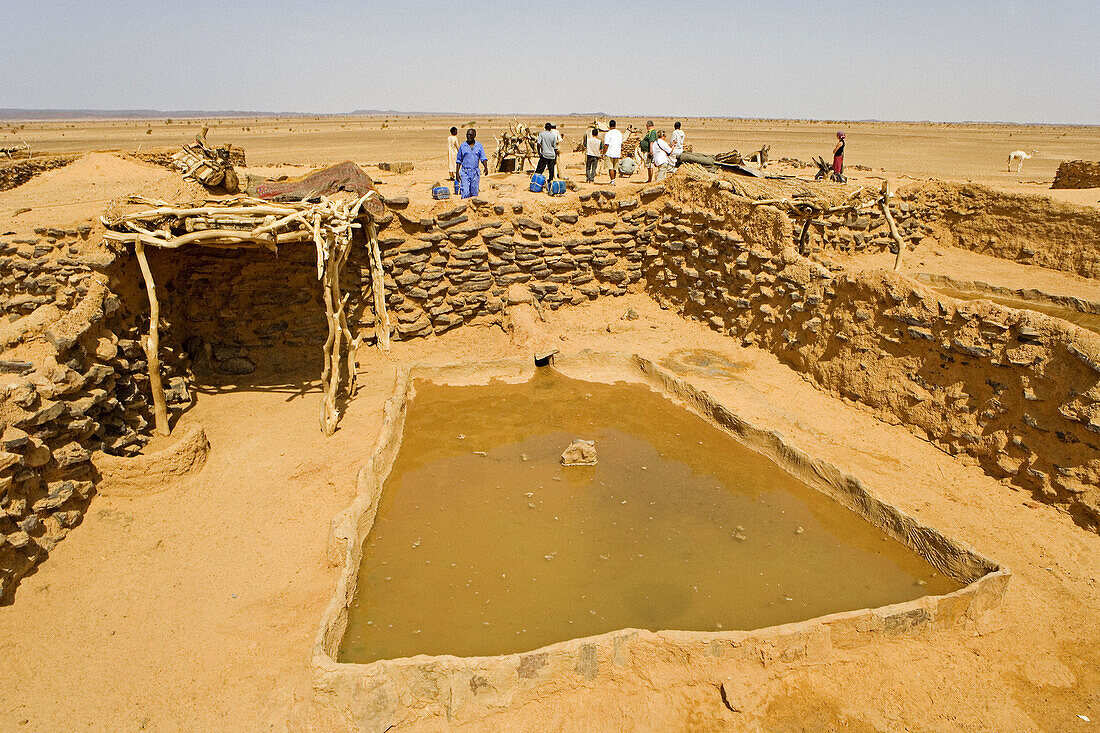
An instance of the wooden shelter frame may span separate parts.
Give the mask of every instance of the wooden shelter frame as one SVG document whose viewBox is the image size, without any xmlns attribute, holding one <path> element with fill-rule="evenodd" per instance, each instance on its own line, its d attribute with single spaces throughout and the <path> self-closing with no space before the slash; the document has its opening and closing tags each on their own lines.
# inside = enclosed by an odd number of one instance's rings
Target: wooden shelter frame
<svg viewBox="0 0 1100 733">
<path fill-rule="evenodd" d="M 341 293 L 340 277 L 351 251 L 354 229 L 364 228 L 368 245 L 377 341 L 381 349 L 389 350 L 389 324 L 385 306 L 382 264 L 374 219 L 364 206 L 376 192 L 372 191 L 358 198 L 321 197 L 319 203 L 276 203 L 244 197 L 208 202 L 202 206 L 182 206 L 139 197 L 130 198 L 129 202 L 154 207 L 131 213 L 100 219 L 107 228 L 104 240 L 132 246 L 142 275 L 150 307 L 149 331 L 141 343 L 147 359 L 157 433 L 170 434 L 159 356 L 160 305 L 146 247 L 172 251 L 191 245 L 225 248 L 262 248 L 277 253 L 281 245 L 312 241 L 317 249 L 317 277 L 321 283 L 328 333 L 323 347 L 324 363 L 321 378 L 323 393 L 319 425 L 326 436 L 334 433 L 340 417 L 338 398 L 344 384 L 347 400 L 354 396 L 356 381 L 356 353 L 365 335 L 352 335 L 345 308 L 351 295 Z"/>
</svg>

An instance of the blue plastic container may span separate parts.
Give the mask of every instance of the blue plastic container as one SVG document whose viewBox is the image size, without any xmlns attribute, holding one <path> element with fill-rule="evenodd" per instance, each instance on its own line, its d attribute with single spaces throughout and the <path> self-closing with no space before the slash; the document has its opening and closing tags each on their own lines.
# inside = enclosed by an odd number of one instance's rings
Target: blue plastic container
<svg viewBox="0 0 1100 733">
<path fill-rule="evenodd" d="M 531 180 L 530 187 L 530 191 L 538 193 L 543 191 L 546 185 L 546 180 L 545 176 L 538 174 L 533 174 Z"/>
<path fill-rule="evenodd" d="M 564 195 L 566 192 L 566 185 L 565 181 L 554 181 L 550 182 L 548 191 L 549 195 L 556 196 Z"/>
<path fill-rule="evenodd" d="M 450 196 L 450 192 L 448 188 L 443 186 L 432 187 L 431 192 L 433 199 L 448 199 Z"/>
</svg>

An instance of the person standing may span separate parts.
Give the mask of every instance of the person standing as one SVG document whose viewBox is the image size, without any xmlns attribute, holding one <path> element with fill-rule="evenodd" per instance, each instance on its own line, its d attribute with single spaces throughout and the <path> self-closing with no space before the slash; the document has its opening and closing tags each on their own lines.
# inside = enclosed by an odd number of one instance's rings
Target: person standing
<svg viewBox="0 0 1100 733">
<path fill-rule="evenodd" d="M 598 129 L 594 127 L 586 142 L 586 181 L 593 184 L 596 175 L 601 154 L 601 148 L 602 144 L 598 136 Z"/>
<path fill-rule="evenodd" d="M 845 132 L 837 132 L 837 142 L 834 148 L 833 155 L 833 179 L 837 181 L 843 181 L 843 163 L 845 144 Z"/>
<path fill-rule="evenodd" d="M 480 173 L 478 167 L 479 162 L 484 169 L 486 175 L 488 175 L 487 158 L 482 144 L 476 141 L 476 130 L 472 128 L 466 131 L 466 141 L 459 146 L 456 156 L 455 176 L 459 183 L 460 194 L 463 199 L 478 195 L 479 189 Z"/>
<path fill-rule="evenodd" d="M 537 139 L 539 158 L 535 173 L 541 174 L 548 169 L 548 181 L 553 181 L 555 177 L 555 169 L 558 153 L 558 146 L 562 137 L 554 128 L 553 123 L 547 122 L 544 131 L 540 132 Z"/>
<path fill-rule="evenodd" d="M 672 158 L 672 162 L 678 162 L 680 154 L 684 151 L 685 134 L 681 128 L 681 122 L 677 121 L 674 124 L 674 130 L 671 136 Z"/>
<path fill-rule="evenodd" d="M 672 151 L 672 147 L 668 143 L 665 138 L 665 133 L 663 130 L 657 133 L 657 137 L 651 144 L 650 152 L 651 164 L 651 173 L 655 168 L 661 178 L 667 172 Z"/>
<path fill-rule="evenodd" d="M 618 168 L 619 161 L 622 156 L 622 151 L 623 137 L 622 132 L 616 129 L 616 120 L 610 120 L 608 132 L 604 134 L 603 150 L 608 159 L 609 167 L 610 184 L 614 185 Z"/>
<path fill-rule="evenodd" d="M 448 147 L 448 178 L 453 181 L 457 157 L 457 153 L 459 146 L 459 140 L 457 134 L 458 131 L 456 127 L 451 127 L 447 143 Z"/>
<path fill-rule="evenodd" d="M 646 132 L 639 145 L 639 149 L 642 153 L 643 161 L 647 169 L 647 183 L 652 182 L 654 173 L 654 164 L 650 152 L 652 144 L 657 138 L 657 132 L 654 128 L 654 124 L 651 119 L 646 122 Z"/>
</svg>

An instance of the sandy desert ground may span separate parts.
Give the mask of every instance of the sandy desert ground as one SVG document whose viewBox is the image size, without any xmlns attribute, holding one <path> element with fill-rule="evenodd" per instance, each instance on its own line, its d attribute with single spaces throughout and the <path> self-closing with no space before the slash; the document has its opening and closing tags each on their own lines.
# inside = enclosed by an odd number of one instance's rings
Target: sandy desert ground
<svg viewBox="0 0 1100 733">
<path fill-rule="evenodd" d="M 1100 160 L 1100 127 L 1065 127 L 986 124 L 736 120 L 713 118 L 682 119 L 688 142 L 699 152 L 713 153 L 736 149 L 744 154 L 770 144 L 772 160 L 787 157 L 809 162 L 812 156 L 830 157 L 837 130 L 847 131 L 846 164 L 872 167 L 878 175 L 982 182 L 1021 192 L 1048 190 L 1060 160 Z M 350 160 L 371 165 L 381 161 L 408 160 L 421 168 L 446 168 L 445 143 L 448 129 L 473 123 L 488 152 L 493 148 L 493 131 L 502 129 L 513 117 L 468 115 L 464 118 L 396 115 L 391 117 L 302 117 L 211 120 L 211 142 L 229 142 L 245 147 L 250 165 L 265 166 L 281 163 L 316 165 Z M 130 120 L 19 122 L 0 125 L 0 140 L 24 140 L 37 152 L 131 151 L 176 146 L 193 135 L 201 120 L 162 120 Z M 582 140 L 589 117 L 519 118 L 537 127 L 550 120 L 572 141 Z M 1007 155 L 1014 150 L 1039 151 L 1018 174 L 1007 170 Z M 1059 191 L 1054 196 L 1079 203 L 1098 203 L 1094 193 Z M 620 130 L 629 125 L 642 128 L 646 118 L 618 117 Z M 673 118 L 653 118 L 657 127 L 671 131 Z"/>
<path fill-rule="evenodd" d="M 202 423 L 213 445 L 205 467 L 193 476 L 126 491 L 105 488 L 94 498 L 84 520 L 21 585 L 15 603 L 0 609 L 0 730 L 284 730 L 291 712 L 308 694 L 307 657 L 334 578 L 324 553 L 329 520 L 352 499 L 354 473 L 373 439 L 397 363 L 516 356 L 516 348 L 497 327 L 469 327 L 432 340 L 398 343 L 389 355 L 364 349 L 359 368 L 362 387 L 335 436 L 326 440 L 314 426 L 320 386 L 308 371 L 284 383 L 204 388 L 175 431 Z M 1100 537 L 1077 526 L 1067 515 L 989 477 L 973 464 L 942 452 L 904 427 L 886 424 L 858 405 L 827 396 L 767 352 L 739 344 L 675 315 L 640 294 L 563 308 L 549 316 L 548 330 L 569 350 L 633 351 L 659 362 L 684 349 L 706 349 L 739 366 L 726 376 L 690 375 L 692 380 L 811 453 L 828 455 L 839 468 L 863 478 L 878 496 L 1013 569 L 1014 576 L 1004 607 L 975 626 L 872 644 L 822 666 L 791 664 L 726 683 L 741 713 L 727 712 L 711 688 L 680 691 L 639 690 L 630 707 L 657 730 L 897 731 L 1085 731 L 1100 722 Z M 836 129 L 848 131 L 848 162 L 872 169 L 852 172 L 856 181 L 944 179 L 981 182 L 1015 192 L 1052 194 L 1061 201 L 1100 204 L 1100 190 L 1048 191 L 1059 160 L 1100 158 L 1100 128 L 684 119 L 688 142 L 704 153 L 771 145 L 772 159 L 829 155 Z M 300 118 L 215 121 L 209 140 L 244 146 L 251 167 L 269 172 L 351 159 L 365 165 L 386 193 L 412 192 L 423 198 L 427 184 L 443 178 L 446 127 L 474 121 L 488 147 L 502 119 L 401 118 Z M 21 231 L 49 219 L 62 226 L 99 215 L 104 199 L 158 180 L 164 171 L 106 167 L 82 180 L 60 168 L 0 196 L 0 229 Z M 38 152 L 132 151 L 175 146 L 192 136 L 198 124 L 175 121 L 18 122 L 2 131 L 0 140 L 23 138 Z M 965 252 L 927 250 L 906 260 L 906 274 L 945 273 L 1012 286 L 1041 279 L 1047 291 L 1100 301 L 1096 281 Z M 639 717 L 604 718 L 572 698 L 575 731 L 639 725 Z M 1040 150 L 1020 174 L 1006 172 L 1006 154 L 1015 149 Z M 373 167 L 380 161 L 413 161 L 412 175 L 392 176 Z M 572 140 L 583 133 L 583 118 L 556 119 Z M 579 155 L 566 158 L 566 173 L 579 178 Z M 868 268 L 886 264 L 869 258 L 849 265 Z M 621 320 L 628 307 L 638 311 L 638 321 Z"/>
</svg>

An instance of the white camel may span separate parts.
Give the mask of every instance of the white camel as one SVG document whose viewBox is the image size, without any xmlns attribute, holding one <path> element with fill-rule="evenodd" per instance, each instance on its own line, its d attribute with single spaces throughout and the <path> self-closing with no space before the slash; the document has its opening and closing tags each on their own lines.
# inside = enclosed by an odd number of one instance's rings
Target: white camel
<svg viewBox="0 0 1100 733">
<path fill-rule="evenodd" d="M 1016 150 L 1009 154 L 1008 159 L 1008 171 L 1012 173 L 1012 166 L 1014 162 L 1018 165 L 1016 171 L 1018 174 L 1021 170 L 1023 161 L 1031 158 L 1039 152 L 1035 149 L 1029 154 L 1022 150 Z"/>
</svg>

